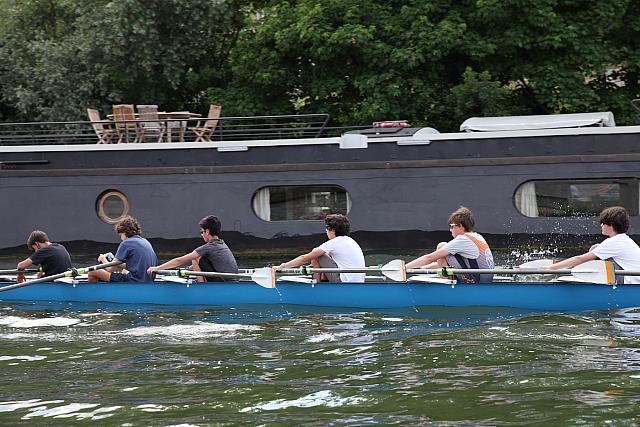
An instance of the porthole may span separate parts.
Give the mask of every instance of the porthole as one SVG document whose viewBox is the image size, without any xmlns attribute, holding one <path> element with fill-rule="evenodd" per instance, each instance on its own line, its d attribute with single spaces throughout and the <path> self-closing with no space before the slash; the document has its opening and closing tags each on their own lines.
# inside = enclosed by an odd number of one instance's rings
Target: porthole
<svg viewBox="0 0 640 427">
<path fill-rule="evenodd" d="M 109 190 L 101 193 L 96 202 L 96 213 L 101 220 L 109 224 L 114 224 L 120 221 L 129 214 L 129 210 L 130 206 L 127 197 L 122 192 L 115 190 Z"/>
<path fill-rule="evenodd" d="M 612 206 L 624 206 L 632 216 L 638 216 L 640 203 L 638 178 L 599 178 L 597 179 L 577 179 L 528 181 L 518 187 L 514 195 L 515 205 L 519 212 L 528 217 L 593 217 L 598 215 L 604 208 Z"/>
<path fill-rule="evenodd" d="M 285 186 L 263 187 L 254 194 L 252 202 L 254 212 L 260 218 L 267 221 L 312 220 L 322 220 L 329 214 L 347 214 L 351 207 L 351 198 L 344 188 L 331 185 L 316 185 L 312 186 Z"/>
</svg>

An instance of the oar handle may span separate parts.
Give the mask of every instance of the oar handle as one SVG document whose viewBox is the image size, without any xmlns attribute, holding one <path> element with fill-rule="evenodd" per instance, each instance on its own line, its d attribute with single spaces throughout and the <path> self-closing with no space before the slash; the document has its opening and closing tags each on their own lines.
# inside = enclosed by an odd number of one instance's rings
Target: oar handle
<svg viewBox="0 0 640 427">
<path fill-rule="evenodd" d="M 32 280 L 7 286 L 0 288 L 0 292 L 11 290 L 34 284 L 43 283 L 66 277 L 76 277 L 79 275 L 85 274 L 89 272 L 114 266 L 124 263 L 121 261 L 113 261 L 108 263 L 100 264 L 82 268 L 73 268 L 65 272 Z"/>
<path fill-rule="evenodd" d="M 566 269 L 550 270 L 530 268 L 532 269 L 523 268 L 525 269 L 518 268 L 506 269 L 474 269 L 458 268 L 444 267 L 437 269 L 408 269 L 405 271 L 409 274 L 437 274 L 443 276 L 453 276 L 459 274 L 541 274 L 564 275 L 568 275 L 572 274 L 572 269 Z"/>
<path fill-rule="evenodd" d="M 8 269 L 6 270 L 0 270 L 0 274 L 6 275 L 21 274 L 27 274 L 36 273 L 42 270 L 40 269 L 26 269 L 22 270 L 18 269 Z"/>
<path fill-rule="evenodd" d="M 107 268 L 114 266 L 119 266 L 117 265 L 123 264 L 123 261 L 113 261 L 105 263 L 76 269 L 70 269 L 69 271 L 65 272 L 63 277 L 75 277 L 79 275 L 85 274 L 89 272 Z"/>
<path fill-rule="evenodd" d="M 640 276 L 640 271 L 628 270 L 615 270 L 615 274 L 617 275 L 626 276 Z"/>
<path fill-rule="evenodd" d="M 287 268 L 281 269 L 275 268 L 275 270 L 284 275 L 310 275 L 316 273 L 363 273 L 376 272 L 380 271 L 380 266 L 371 267 L 355 268 L 316 268 L 308 266 L 303 266 L 296 268 Z"/>
<path fill-rule="evenodd" d="M 175 270 L 157 270 L 155 274 L 170 275 L 168 276 L 186 277 L 190 276 L 211 277 L 234 278 L 245 277 L 250 277 L 253 275 L 250 273 L 231 273 L 215 272 L 193 271 L 185 269 L 177 269 Z"/>
</svg>

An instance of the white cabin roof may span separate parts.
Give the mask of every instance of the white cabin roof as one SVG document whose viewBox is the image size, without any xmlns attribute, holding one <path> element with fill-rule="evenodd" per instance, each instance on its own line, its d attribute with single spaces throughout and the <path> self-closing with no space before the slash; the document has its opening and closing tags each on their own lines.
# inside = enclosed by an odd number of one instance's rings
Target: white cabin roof
<svg viewBox="0 0 640 427">
<path fill-rule="evenodd" d="M 512 116 L 504 117 L 473 117 L 464 121 L 460 127 L 460 131 L 473 132 L 480 132 L 503 131 L 527 130 L 569 128 L 591 126 L 604 126 L 611 127 L 615 126 L 614 116 L 612 112 L 596 112 L 592 113 L 563 114 L 551 115 Z"/>
</svg>

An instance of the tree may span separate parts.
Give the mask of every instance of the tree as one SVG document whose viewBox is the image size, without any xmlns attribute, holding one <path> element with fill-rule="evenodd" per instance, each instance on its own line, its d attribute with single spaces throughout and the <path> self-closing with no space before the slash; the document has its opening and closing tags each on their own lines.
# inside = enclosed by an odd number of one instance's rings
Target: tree
<svg viewBox="0 0 640 427">
<path fill-rule="evenodd" d="M 487 71 L 493 76 L 511 87 L 524 109 L 533 114 L 567 113 L 613 109 L 620 122 L 630 123 L 629 101 L 638 95 L 638 73 L 640 12 L 630 0 L 611 2 L 607 0 L 546 0 L 534 3 L 523 0 L 481 0 L 468 17 L 473 36 L 477 43 L 486 47 L 473 60 L 474 68 Z"/>
<path fill-rule="evenodd" d="M 232 80 L 209 89 L 209 96 L 231 106 L 236 114 L 310 112 L 330 112 L 338 124 L 363 124 L 374 120 L 405 118 L 416 124 L 428 124 L 443 130 L 456 130 L 461 116 L 492 114 L 541 114 L 613 110 L 621 124 L 632 120 L 628 102 L 638 95 L 638 31 L 639 13 L 630 0 L 611 2 L 607 0 L 546 0 L 535 3 L 523 0 L 417 1 L 292 0 L 272 2 L 264 8 L 262 18 L 249 30 L 244 31 L 231 56 Z M 495 97 L 486 94 L 488 88 Z"/>
<path fill-rule="evenodd" d="M 459 82 L 465 67 L 463 59 L 465 24 L 459 9 L 446 1 L 432 2 L 329 0 L 321 2 L 303 0 L 295 2 L 278 2 L 264 9 L 263 16 L 251 31 L 245 31 L 231 54 L 232 80 L 223 88 L 210 89 L 210 96 L 224 100 L 225 106 L 235 100 L 235 113 L 242 114 L 267 111 L 286 112 L 329 112 L 338 123 L 366 123 L 374 120 L 407 118 L 423 124 L 433 120 L 430 114 L 434 107 L 445 99 L 447 88 Z"/>
<path fill-rule="evenodd" d="M 167 109 L 201 108 L 206 101 L 201 97 L 206 88 L 225 79 L 227 57 L 248 14 L 237 1 L 191 0 L 187 2 L 176 0 L 122 0 L 115 2 L 104 0 L 62 0 L 32 1 L 4 0 L 1 9 L 5 18 L 0 29 L 0 87 L 2 110 L 7 118 L 15 120 L 84 120 L 87 107 L 96 106 L 106 110 L 113 103 L 158 104 Z"/>
<path fill-rule="evenodd" d="M 383 119 L 406 119 L 415 125 L 429 125 L 444 131 L 457 130 L 462 119 L 474 115 L 539 114 L 611 110 L 620 124 L 636 122 L 628 101 L 640 95 L 640 11 L 632 0 L 544 0 L 533 2 L 521 0 L 255 0 L 58 0 L 0 0 L 0 120 L 56 120 L 85 118 L 85 108 L 93 106 L 106 111 L 113 103 L 158 104 L 164 109 L 193 109 L 206 112 L 206 103 L 221 103 L 224 115 L 279 114 L 329 112 L 337 125 L 364 124 Z"/>
</svg>

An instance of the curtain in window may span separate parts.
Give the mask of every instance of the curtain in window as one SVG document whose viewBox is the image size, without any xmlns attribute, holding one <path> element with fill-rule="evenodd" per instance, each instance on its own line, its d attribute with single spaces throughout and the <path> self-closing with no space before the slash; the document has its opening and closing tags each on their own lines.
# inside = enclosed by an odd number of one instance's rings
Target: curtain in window
<svg viewBox="0 0 640 427">
<path fill-rule="evenodd" d="M 526 216 L 531 217 L 538 217 L 539 215 L 538 206 L 536 196 L 535 182 L 531 181 L 525 183 L 518 188 L 515 195 L 515 201 L 516 207 L 520 212 Z"/>
<path fill-rule="evenodd" d="M 270 196 L 270 190 L 267 186 L 267 188 L 263 188 L 256 192 L 253 201 L 253 208 L 258 217 L 266 221 L 271 221 Z"/>
</svg>

